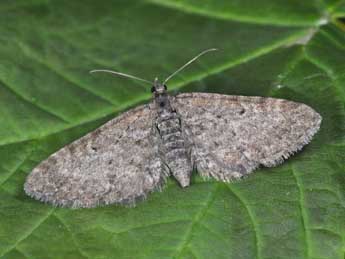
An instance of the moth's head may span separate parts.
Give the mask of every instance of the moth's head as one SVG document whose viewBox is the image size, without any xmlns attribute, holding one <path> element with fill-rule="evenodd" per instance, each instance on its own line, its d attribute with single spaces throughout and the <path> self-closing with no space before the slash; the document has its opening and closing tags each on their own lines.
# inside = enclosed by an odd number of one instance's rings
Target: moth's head
<svg viewBox="0 0 345 259">
<path fill-rule="evenodd" d="M 166 94 L 167 90 L 167 86 L 165 84 L 159 83 L 158 78 L 156 78 L 153 85 L 151 89 L 151 91 L 154 97 L 157 97 L 155 96 Z"/>
<path fill-rule="evenodd" d="M 157 105 L 161 108 L 167 108 L 168 106 L 168 100 L 167 87 L 163 82 L 163 84 L 158 82 L 158 79 L 156 78 L 152 87 L 151 90 L 154 99 Z"/>
</svg>

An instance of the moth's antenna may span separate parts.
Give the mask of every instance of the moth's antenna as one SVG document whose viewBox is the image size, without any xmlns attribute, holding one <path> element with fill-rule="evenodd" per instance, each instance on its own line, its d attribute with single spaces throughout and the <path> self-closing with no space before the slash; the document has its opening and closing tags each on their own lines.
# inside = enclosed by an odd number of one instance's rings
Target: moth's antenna
<svg viewBox="0 0 345 259">
<path fill-rule="evenodd" d="M 89 72 L 91 73 L 102 72 L 114 74 L 120 76 L 129 78 L 141 81 L 147 83 L 151 85 L 153 85 L 153 82 L 151 82 L 147 80 L 137 77 L 127 74 L 115 71 L 107 70 L 101 69 L 103 70 L 93 70 Z"/>
<path fill-rule="evenodd" d="M 169 76 L 164 80 L 163 85 L 174 76 L 186 67 L 203 55 L 209 52 L 219 50 L 215 48 L 211 48 L 211 49 L 204 50 L 204 51 L 200 53 L 196 56 L 181 67 Z"/>
</svg>

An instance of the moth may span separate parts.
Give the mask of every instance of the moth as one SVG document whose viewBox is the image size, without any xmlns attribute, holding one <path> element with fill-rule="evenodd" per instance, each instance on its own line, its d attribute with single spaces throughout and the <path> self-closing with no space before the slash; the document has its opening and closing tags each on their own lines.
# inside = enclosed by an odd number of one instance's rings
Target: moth
<svg viewBox="0 0 345 259">
<path fill-rule="evenodd" d="M 212 178 L 219 181 L 228 182 L 245 177 L 260 166 L 272 167 L 282 162 L 309 142 L 320 127 L 321 116 L 310 107 L 304 104 L 277 98 L 226 95 L 207 93 L 184 93 L 173 96 L 168 94 L 166 84 L 168 80 L 202 55 L 216 49 L 210 49 L 202 52 L 180 68 L 161 83 L 157 79 L 153 82 L 119 72 L 106 70 L 95 70 L 90 72 L 107 72 L 152 84 L 152 102 L 130 110 L 111 120 L 92 132 L 64 147 L 39 164 L 27 178 L 24 187 L 26 193 L 35 199 L 58 206 L 77 208 L 82 207 L 88 208 L 109 204 L 135 205 L 136 201 L 146 198 L 150 192 L 162 189 L 168 177 L 172 175 L 183 188 L 190 185 L 191 172 L 195 169 L 205 179 Z"/>
</svg>

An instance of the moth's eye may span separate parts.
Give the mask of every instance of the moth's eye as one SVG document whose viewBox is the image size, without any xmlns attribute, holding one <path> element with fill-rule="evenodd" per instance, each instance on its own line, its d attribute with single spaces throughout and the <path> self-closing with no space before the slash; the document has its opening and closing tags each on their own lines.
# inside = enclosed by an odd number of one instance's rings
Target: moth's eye
<svg viewBox="0 0 345 259">
<path fill-rule="evenodd" d="M 153 94 L 156 90 L 157 89 L 153 86 L 151 89 L 151 91 Z"/>
<path fill-rule="evenodd" d="M 165 85 L 164 84 L 164 89 L 167 90 L 167 86 Z"/>
</svg>

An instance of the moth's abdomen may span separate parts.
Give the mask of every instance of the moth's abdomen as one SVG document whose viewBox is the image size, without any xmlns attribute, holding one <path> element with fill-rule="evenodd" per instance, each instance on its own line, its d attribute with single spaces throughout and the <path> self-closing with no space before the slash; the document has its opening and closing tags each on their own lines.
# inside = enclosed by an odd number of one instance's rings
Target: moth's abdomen
<svg viewBox="0 0 345 259">
<path fill-rule="evenodd" d="M 178 180 L 182 187 L 187 187 L 190 183 L 190 176 L 192 169 L 191 160 L 189 155 L 187 149 L 182 133 L 180 121 L 176 114 L 172 112 L 168 118 L 158 118 L 157 125 L 161 139 L 162 147 L 163 151 L 164 161 L 169 168 L 174 177 Z"/>
</svg>

